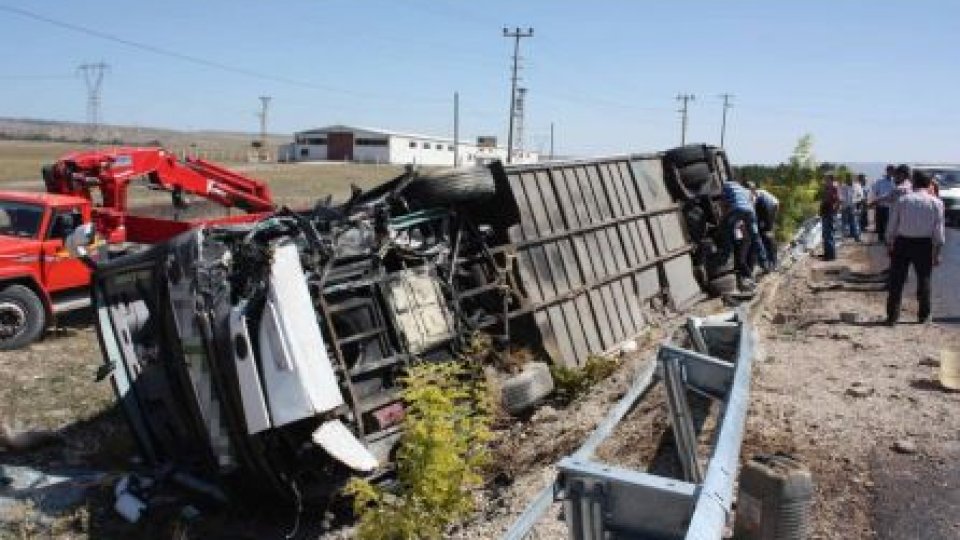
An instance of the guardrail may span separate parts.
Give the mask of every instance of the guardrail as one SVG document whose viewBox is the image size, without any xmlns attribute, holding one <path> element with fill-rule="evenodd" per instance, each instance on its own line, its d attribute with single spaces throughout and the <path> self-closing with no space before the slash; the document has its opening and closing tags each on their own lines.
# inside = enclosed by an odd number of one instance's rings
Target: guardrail
<svg viewBox="0 0 960 540">
<path fill-rule="evenodd" d="M 627 393 L 577 451 L 559 462 L 556 483 L 543 489 L 503 537 L 510 540 L 524 539 L 553 501 L 563 501 L 565 518 L 572 540 L 601 540 L 612 534 L 619 538 L 654 538 L 719 539 L 731 518 L 731 507 L 748 402 L 756 335 L 744 307 L 736 311 L 704 318 L 689 318 L 686 329 L 692 349 L 685 349 L 669 343 L 661 346 L 656 357 L 641 370 Z M 677 453 L 683 472 L 682 479 L 623 468 L 597 461 L 593 453 L 624 418 L 658 382 L 664 383 Z M 717 404 L 717 425 L 709 448 L 698 448 L 698 432 L 704 411 L 696 411 L 687 398 L 692 396 L 699 396 Z M 709 455 L 705 461 L 697 455 Z"/>
</svg>

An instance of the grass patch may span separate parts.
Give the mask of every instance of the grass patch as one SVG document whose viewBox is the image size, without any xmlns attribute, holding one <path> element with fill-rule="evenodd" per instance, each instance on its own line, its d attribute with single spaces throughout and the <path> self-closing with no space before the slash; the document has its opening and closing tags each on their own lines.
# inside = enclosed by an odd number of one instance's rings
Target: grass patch
<svg viewBox="0 0 960 540">
<path fill-rule="evenodd" d="M 557 364 L 551 364 L 550 369 L 554 381 L 556 400 L 563 404 L 568 404 L 584 394 L 593 386 L 613 374 L 619 366 L 619 360 L 612 358 L 595 355 L 590 355 L 582 367 L 569 367 Z"/>
<path fill-rule="evenodd" d="M 397 456 L 397 484 L 388 488 L 377 487 L 365 480 L 354 478 L 347 487 L 347 493 L 354 497 L 354 509 L 358 516 L 357 537 L 362 540 L 400 540 L 441 537 L 448 526 L 467 517 L 475 509 L 472 491 L 482 485 L 482 471 L 489 463 L 487 443 L 491 438 L 488 394 L 480 377 L 461 362 L 426 363 L 411 367 L 405 377 L 403 394 L 406 404 L 405 430 Z"/>
</svg>

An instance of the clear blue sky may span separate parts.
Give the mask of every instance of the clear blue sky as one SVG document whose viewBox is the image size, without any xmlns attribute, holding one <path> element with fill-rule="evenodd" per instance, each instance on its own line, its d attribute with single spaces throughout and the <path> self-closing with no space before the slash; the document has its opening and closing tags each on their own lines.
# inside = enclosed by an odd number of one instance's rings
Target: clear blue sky
<svg viewBox="0 0 960 540">
<path fill-rule="evenodd" d="M 528 87 L 527 147 L 546 146 L 550 122 L 556 123 L 557 153 L 588 155 L 663 149 L 680 141 L 676 94 L 693 92 L 688 140 L 718 142 L 721 110 L 719 92 L 735 93 L 735 107 L 730 112 L 727 146 L 736 162 L 777 162 L 786 158 L 800 134 L 813 133 L 817 158 L 834 161 L 960 161 L 960 112 L 955 95 L 960 86 L 960 1 L 690 1 L 440 0 L 134 1 L 96 0 L 74 1 L 0 0 L 0 115 L 82 121 L 85 117 L 85 89 L 74 73 L 78 64 L 103 60 L 112 66 L 103 86 L 103 122 L 188 129 L 257 130 L 257 95 L 273 95 L 270 130 L 281 133 L 338 122 L 443 135 L 452 133 L 452 92 L 461 92 L 463 135 L 495 134 L 505 139 L 510 41 L 501 36 L 502 26 L 534 26 L 535 36 L 522 42 L 524 84 Z M 208 63 L 152 52 L 3 10 L 4 5 Z"/>
</svg>

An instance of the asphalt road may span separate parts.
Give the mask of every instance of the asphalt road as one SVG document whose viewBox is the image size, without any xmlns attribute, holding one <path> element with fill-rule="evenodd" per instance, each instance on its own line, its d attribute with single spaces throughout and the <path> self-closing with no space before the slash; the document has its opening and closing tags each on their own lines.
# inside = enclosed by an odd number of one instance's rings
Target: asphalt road
<svg viewBox="0 0 960 540">
<path fill-rule="evenodd" d="M 932 290 L 933 318 L 935 322 L 946 324 L 955 324 L 960 325 L 960 229 L 954 228 L 948 228 L 946 232 L 946 244 L 943 251 L 943 259 L 942 264 L 934 268 Z M 916 286 L 915 275 L 911 269 L 903 295 L 903 305 L 916 307 Z M 872 266 L 878 269 L 887 267 L 889 263 L 889 258 L 883 246 L 876 245 L 871 247 Z M 904 313 L 900 320 L 908 320 Z"/>
<path fill-rule="evenodd" d="M 893 540 L 960 539 L 960 440 L 950 443 L 922 449 L 927 459 L 920 459 L 916 456 L 877 452 L 872 459 L 873 478 L 875 482 L 875 496 L 872 512 L 875 530 L 880 540 Z M 934 268 L 932 289 L 933 303 L 933 318 L 935 323 L 960 327 L 960 229 L 947 229 L 947 239 L 941 265 Z M 904 305 L 915 305 L 915 277 L 912 271 L 904 294 Z M 889 263 L 881 245 L 871 250 L 874 267 L 882 267 Z"/>
</svg>

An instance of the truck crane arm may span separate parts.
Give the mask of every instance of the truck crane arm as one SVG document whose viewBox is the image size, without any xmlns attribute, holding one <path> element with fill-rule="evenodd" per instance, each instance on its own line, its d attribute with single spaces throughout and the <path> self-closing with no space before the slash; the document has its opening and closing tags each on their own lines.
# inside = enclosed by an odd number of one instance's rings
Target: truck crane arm
<svg viewBox="0 0 960 540">
<path fill-rule="evenodd" d="M 48 192 L 82 196 L 91 200 L 91 188 L 96 187 L 102 192 L 102 208 L 124 214 L 128 209 L 127 189 L 132 181 L 145 178 L 152 187 L 176 193 L 187 193 L 206 198 L 226 207 L 234 207 L 249 212 L 264 212 L 273 210 L 274 206 L 268 186 L 261 181 L 241 175 L 202 159 L 190 158 L 181 161 L 173 154 L 161 148 L 142 148 L 120 147 L 114 148 L 70 153 L 43 171 Z"/>
</svg>

